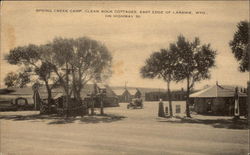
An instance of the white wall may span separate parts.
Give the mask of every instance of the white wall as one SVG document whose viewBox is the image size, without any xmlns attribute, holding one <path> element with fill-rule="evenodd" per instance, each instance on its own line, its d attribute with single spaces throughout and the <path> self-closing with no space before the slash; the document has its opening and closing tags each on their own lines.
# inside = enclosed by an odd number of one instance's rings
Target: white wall
<svg viewBox="0 0 250 155">
<path fill-rule="evenodd" d="M 173 115 L 177 114 L 176 113 L 176 105 L 180 105 L 181 109 L 180 114 L 185 114 L 186 112 L 186 102 L 184 101 L 172 101 Z M 168 111 L 169 109 L 169 102 L 168 101 L 164 101 L 164 107 L 168 107 Z"/>
</svg>

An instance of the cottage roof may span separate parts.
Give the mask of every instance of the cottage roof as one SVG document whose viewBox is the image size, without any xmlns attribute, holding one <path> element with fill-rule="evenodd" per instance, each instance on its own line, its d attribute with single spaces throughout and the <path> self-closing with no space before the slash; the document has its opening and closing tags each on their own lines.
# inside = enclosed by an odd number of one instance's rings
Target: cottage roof
<svg viewBox="0 0 250 155">
<path fill-rule="evenodd" d="M 118 89 L 113 89 L 114 93 L 119 96 L 123 95 L 123 93 L 127 90 L 130 95 L 134 95 L 138 92 L 136 91 L 140 91 L 138 89 L 130 88 L 124 89 L 126 88 L 122 88 Z"/>
<path fill-rule="evenodd" d="M 233 86 L 224 85 L 220 85 L 216 84 L 217 85 L 214 85 L 199 91 L 190 95 L 191 98 L 206 98 L 223 97 L 234 97 L 235 93 L 235 87 Z M 247 96 L 246 93 L 240 92 L 239 91 L 239 96 L 245 97 Z"/>
<path fill-rule="evenodd" d="M 102 83 L 98 83 L 96 84 L 98 88 L 99 87 L 101 89 L 105 89 L 107 87 Z"/>
<path fill-rule="evenodd" d="M 32 98 L 33 94 L 33 91 L 31 87 L 26 87 L 22 88 L 10 88 L 0 89 L 0 99 L 9 98 L 26 97 Z M 94 84 L 86 84 L 82 90 L 81 93 L 81 97 L 83 98 L 85 97 L 89 94 L 93 92 L 94 92 Z M 106 95 L 109 97 L 114 97 L 116 96 L 114 92 L 112 90 L 108 85 L 98 84 L 97 86 L 100 88 L 106 88 Z M 64 94 L 64 90 L 61 88 L 54 88 L 52 91 L 52 98 L 56 98 Z M 46 86 L 43 86 L 39 87 L 39 93 L 41 98 L 47 98 L 47 91 L 45 87 Z"/>
<path fill-rule="evenodd" d="M 118 97 L 116 95 L 112 89 L 109 85 L 105 85 L 106 89 L 106 95 L 109 97 Z"/>
<path fill-rule="evenodd" d="M 23 88 L 11 88 L 1 89 L 1 94 L 18 95 L 28 95 L 33 94 L 32 88 L 30 87 L 25 87 Z"/>
<path fill-rule="evenodd" d="M 136 89 L 128 89 L 128 91 L 131 95 L 135 95 L 137 92 L 138 91 L 140 90 Z"/>
<path fill-rule="evenodd" d="M 113 89 L 113 91 L 116 95 L 121 96 L 125 91 L 125 89 L 123 88 L 121 89 Z"/>
</svg>

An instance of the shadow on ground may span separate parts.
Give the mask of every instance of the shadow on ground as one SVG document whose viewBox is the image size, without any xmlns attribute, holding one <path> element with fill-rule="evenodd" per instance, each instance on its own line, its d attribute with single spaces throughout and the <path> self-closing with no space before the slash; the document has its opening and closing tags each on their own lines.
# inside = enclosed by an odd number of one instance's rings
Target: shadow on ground
<svg viewBox="0 0 250 155">
<path fill-rule="evenodd" d="M 67 117 L 69 118 L 59 116 L 57 115 L 47 115 L 33 114 L 31 115 L 6 115 L 0 116 L 0 120 L 3 119 L 7 120 L 20 121 L 26 121 L 39 122 L 48 121 L 47 125 L 48 123 L 49 125 L 58 124 L 66 124 L 73 123 L 77 121 L 81 123 L 109 123 L 121 120 L 127 117 L 112 114 L 98 115 L 94 115 L 92 116 L 88 115 L 81 117 Z"/>
<path fill-rule="evenodd" d="M 167 118 L 164 120 L 159 120 L 159 122 L 165 122 L 177 124 L 198 124 L 209 125 L 215 128 L 219 128 L 234 129 L 248 129 L 248 126 L 247 119 L 241 119 L 237 120 L 231 119 L 200 119 L 196 118 L 178 117 L 179 116 L 172 118 Z"/>
</svg>

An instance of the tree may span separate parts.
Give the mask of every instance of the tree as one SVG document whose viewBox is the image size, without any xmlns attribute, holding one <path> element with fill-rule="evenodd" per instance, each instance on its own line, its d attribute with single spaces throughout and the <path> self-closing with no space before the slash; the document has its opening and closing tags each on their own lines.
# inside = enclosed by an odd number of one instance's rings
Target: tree
<svg viewBox="0 0 250 155">
<path fill-rule="evenodd" d="M 240 21 L 242 22 L 238 23 L 237 28 L 238 28 L 234 35 L 233 40 L 230 41 L 229 44 L 235 57 L 238 62 L 239 60 L 240 67 L 239 65 L 239 70 L 242 72 L 249 71 L 249 53 L 248 53 L 250 49 L 249 48 L 249 22 L 245 21 Z"/>
<path fill-rule="evenodd" d="M 173 116 L 172 107 L 171 95 L 170 86 L 171 81 L 175 81 L 175 77 L 174 75 L 176 67 L 175 68 L 176 60 L 176 55 L 171 51 L 167 49 L 162 49 L 158 52 L 156 52 L 151 55 L 146 61 L 146 62 L 145 66 L 142 67 L 140 72 L 143 78 L 156 78 L 163 79 L 167 84 L 168 96 L 169 102 L 170 116 Z"/>
<path fill-rule="evenodd" d="M 50 43 L 50 47 L 52 52 L 51 57 L 48 62 L 52 67 L 53 71 L 57 75 L 58 79 L 64 90 L 66 95 L 67 102 L 69 98 L 73 93 L 74 98 L 79 102 L 81 102 L 81 91 L 87 83 L 91 80 L 97 82 L 102 81 L 109 77 L 112 73 L 110 69 L 112 61 L 112 57 L 106 46 L 99 42 L 86 37 L 82 37 L 80 38 L 74 39 L 60 38 L 56 38 Z"/>
<path fill-rule="evenodd" d="M 49 83 L 51 71 L 51 66 L 47 63 L 46 62 L 47 55 L 45 55 L 49 53 L 44 52 L 47 50 L 46 45 L 36 46 L 38 45 L 29 44 L 31 45 L 25 46 L 20 46 L 10 50 L 9 54 L 7 54 L 5 58 L 10 64 L 22 66 L 26 69 L 25 74 L 21 74 L 19 78 L 23 79 L 28 76 L 34 76 L 34 75 L 38 76 L 38 78 L 44 82 L 47 90 L 48 96 L 48 100 L 49 108 L 50 110 L 51 99 L 52 101 L 52 94 L 51 96 L 53 85 L 51 86 L 50 87 Z"/>
<path fill-rule="evenodd" d="M 11 72 L 9 73 L 8 73 L 4 80 L 5 84 L 8 88 L 12 87 L 21 88 L 25 87 L 30 81 L 29 73 L 28 75 L 27 72 L 21 72 L 17 74 L 18 73 Z"/>
<path fill-rule="evenodd" d="M 76 93 L 75 93 L 78 100 L 81 100 L 80 92 L 88 81 L 93 80 L 96 82 L 100 82 L 110 77 L 112 73 L 111 69 L 112 61 L 112 57 L 109 51 L 106 46 L 99 42 L 88 38 L 86 37 L 81 37 L 83 38 L 78 38 L 75 40 L 74 47 L 74 56 L 71 63 L 72 68 L 75 74 L 73 77 L 73 84 Z M 103 95 L 101 91 L 101 114 L 103 114 Z"/>
<path fill-rule="evenodd" d="M 27 84 L 31 82 L 30 77 L 30 76 L 25 70 L 24 72 L 20 72 L 18 75 L 18 83 L 20 88 L 22 88 L 26 86 Z"/>
<path fill-rule="evenodd" d="M 49 110 L 52 99 L 52 89 L 59 84 L 63 89 L 66 96 L 66 100 L 65 107 L 68 108 L 69 100 L 72 94 L 79 104 L 81 101 L 81 96 L 80 92 L 84 87 L 86 83 L 92 80 L 97 81 L 102 81 L 108 78 L 112 73 L 110 69 L 111 67 L 112 57 L 106 46 L 99 42 L 86 37 L 82 37 L 76 39 L 56 38 L 51 42 L 39 46 L 31 44 L 27 46 L 23 46 L 12 49 L 6 57 L 7 61 L 11 64 L 16 65 L 21 65 L 31 72 L 31 74 L 36 75 L 38 79 L 43 81 L 47 90 L 48 96 Z"/>
<path fill-rule="evenodd" d="M 40 66 L 35 68 L 34 71 L 36 74 L 37 76 L 38 74 L 38 79 L 43 81 L 47 91 L 48 97 L 47 95 L 48 105 L 48 112 L 52 111 L 51 110 L 52 96 L 52 89 L 57 86 L 57 82 L 56 80 L 52 83 L 54 84 L 49 84 L 49 82 L 52 77 L 51 78 L 52 71 L 52 67 L 49 63 L 43 62 L 42 61 Z"/>
<path fill-rule="evenodd" d="M 73 57 L 70 62 L 73 71 L 72 74 L 73 79 L 73 84 L 75 91 L 76 98 L 81 99 L 80 94 L 81 91 L 85 85 L 85 84 L 91 80 L 93 80 L 97 82 L 100 82 L 108 78 L 111 74 L 112 57 L 109 51 L 106 46 L 99 42 L 88 38 L 86 37 L 81 37 L 83 38 L 79 38 L 75 39 L 74 44 L 74 53 Z"/>
<path fill-rule="evenodd" d="M 15 72 L 11 72 L 7 74 L 4 80 L 5 84 L 8 88 L 13 87 L 17 87 L 18 83 L 18 74 L 14 73 Z"/>
<path fill-rule="evenodd" d="M 179 82 L 185 80 L 187 81 L 187 85 L 186 104 L 186 113 L 187 117 L 192 117 L 190 116 L 189 105 L 189 98 L 190 92 L 193 88 L 195 83 L 205 79 L 209 79 L 211 75 L 210 74 L 210 69 L 215 66 L 215 61 L 216 51 L 211 49 L 210 44 L 207 44 L 201 45 L 200 40 L 199 38 L 195 38 L 194 41 L 190 42 L 191 41 L 186 40 L 184 36 L 180 35 L 180 37 L 179 35 L 176 43 L 174 43 L 170 44 L 170 49 L 177 57 L 177 61 L 175 73 L 175 79 Z"/>
</svg>

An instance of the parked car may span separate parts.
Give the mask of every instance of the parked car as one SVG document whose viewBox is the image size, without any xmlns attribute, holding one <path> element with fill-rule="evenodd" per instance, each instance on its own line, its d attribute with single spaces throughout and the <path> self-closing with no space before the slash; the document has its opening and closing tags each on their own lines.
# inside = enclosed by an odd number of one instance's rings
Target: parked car
<svg viewBox="0 0 250 155">
<path fill-rule="evenodd" d="M 127 105 L 127 109 L 131 108 L 135 109 L 136 108 L 143 108 L 143 102 L 141 98 L 134 98 L 136 99 L 132 99 L 132 101 Z"/>
</svg>

